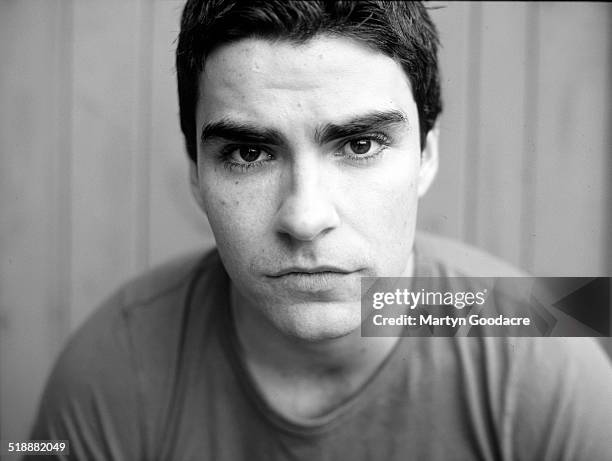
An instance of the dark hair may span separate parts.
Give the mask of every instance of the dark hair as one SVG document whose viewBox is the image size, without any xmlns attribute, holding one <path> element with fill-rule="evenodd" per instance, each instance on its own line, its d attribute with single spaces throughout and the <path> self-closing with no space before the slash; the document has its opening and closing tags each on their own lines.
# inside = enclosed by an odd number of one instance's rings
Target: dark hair
<svg viewBox="0 0 612 461">
<path fill-rule="evenodd" d="M 181 128 L 185 137 L 186 147 L 190 158 L 195 161 L 197 157 L 197 133 L 195 119 L 199 80 L 207 56 L 212 50 L 221 45 L 249 37 L 256 37 L 285 40 L 302 44 L 318 34 L 330 34 L 348 37 L 362 42 L 399 62 L 410 81 L 419 116 L 421 150 L 425 144 L 425 137 L 434 124 L 442 108 L 437 60 L 438 34 L 424 6 L 419 2 L 391 1 L 366 1 L 226 0 L 188 0 L 183 11 L 176 55 L 176 60 Z"/>
</svg>

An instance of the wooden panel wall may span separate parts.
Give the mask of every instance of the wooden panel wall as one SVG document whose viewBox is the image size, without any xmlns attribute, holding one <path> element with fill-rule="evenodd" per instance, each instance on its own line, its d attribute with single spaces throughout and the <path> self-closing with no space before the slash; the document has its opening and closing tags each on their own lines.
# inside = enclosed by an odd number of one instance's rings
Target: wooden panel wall
<svg viewBox="0 0 612 461">
<path fill-rule="evenodd" d="M 0 347 L 0 440 L 24 435 L 32 415 L 40 389 L 60 344 L 69 332 L 67 307 L 70 295 L 69 259 L 70 235 L 70 193 L 69 186 L 70 156 L 68 124 L 69 113 L 61 109 L 68 104 L 71 57 L 66 45 L 71 42 L 70 9 L 68 4 L 57 1 L 23 2 L 0 2 L 0 59 L 2 63 L 0 85 Z"/>
<path fill-rule="evenodd" d="M 612 273 L 611 232 L 612 137 L 609 133 L 612 123 L 612 6 L 603 3 L 525 2 L 432 2 L 444 7 L 431 12 L 440 29 L 443 46 L 441 53 L 445 106 L 441 122 L 441 166 L 437 182 L 422 202 L 420 227 L 475 244 L 537 275 L 607 275 Z"/>
<path fill-rule="evenodd" d="M 190 196 L 183 143 L 178 124 L 173 55 L 182 0 L 6 0 L 0 3 L 0 342 L 0 440 L 26 437 L 46 374 L 64 341 L 102 299 L 125 279 L 176 254 L 212 245 L 210 229 Z M 611 151 L 611 7 L 603 3 L 434 3 L 447 6 L 432 12 L 442 36 L 441 60 L 446 108 L 442 120 L 441 168 L 436 184 L 421 204 L 420 227 L 472 242 L 539 275 L 612 274 Z"/>
<path fill-rule="evenodd" d="M 535 218 L 532 266 L 535 272 L 562 272 L 569 275 L 612 273 L 612 255 L 610 251 L 612 215 L 611 189 L 612 179 L 612 5 L 571 3 L 565 4 L 543 3 L 534 8 L 538 18 L 539 38 L 536 51 L 539 63 L 534 93 L 537 97 L 537 116 L 534 142 L 538 153 L 531 165 L 535 183 L 534 192 L 533 214 Z"/>
</svg>

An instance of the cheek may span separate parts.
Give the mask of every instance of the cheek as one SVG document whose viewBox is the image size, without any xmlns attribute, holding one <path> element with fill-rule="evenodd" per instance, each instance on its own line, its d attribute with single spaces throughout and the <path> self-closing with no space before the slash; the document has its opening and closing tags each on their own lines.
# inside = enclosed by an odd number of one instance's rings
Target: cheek
<svg viewBox="0 0 612 461">
<path fill-rule="evenodd" d="M 410 237 L 416 221 L 417 198 L 416 189 L 413 183 L 409 183 L 400 188 L 388 188 L 375 197 L 370 204 L 371 216 L 375 217 L 372 223 L 373 229 L 374 241 L 378 242 L 379 247 L 386 248 L 395 251 L 405 246 L 410 244 Z"/>
<path fill-rule="evenodd" d="M 222 178 L 223 171 L 219 169 L 213 169 L 207 168 L 200 172 L 200 178 L 199 189 L 202 203 L 206 214 L 214 231 L 215 228 L 226 231 L 230 230 L 236 222 L 237 216 L 243 215 L 245 210 L 245 195 L 241 193 L 241 187 L 240 180 L 235 180 L 229 181 Z M 248 220 L 248 216 L 244 216 L 240 220 Z M 246 207 L 247 212 L 249 207 Z"/>
<path fill-rule="evenodd" d="M 351 227 L 357 231 L 361 244 L 361 251 L 368 255 L 376 274 L 394 276 L 404 273 L 412 251 L 416 221 L 417 206 L 418 204 L 416 166 L 409 162 L 397 162 L 394 168 L 385 169 L 384 174 L 375 181 L 370 181 L 367 188 L 360 193 L 358 197 L 353 197 L 352 218 Z"/>
<path fill-rule="evenodd" d="M 416 162 L 402 162 L 380 172 L 376 179 L 369 181 L 367 187 L 362 189 L 359 197 L 353 197 L 353 211 L 355 218 L 369 228 L 370 237 L 378 241 L 382 240 L 387 246 L 393 242 L 401 245 L 407 236 L 406 232 L 413 226 L 416 219 L 416 214 L 418 198 L 417 189 Z"/>
<path fill-rule="evenodd" d="M 270 213 L 266 208 L 270 201 L 261 199 L 264 191 L 249 186 L 239 179 L 227 180 L 220 178 L 219 173 L 201 174 L 200 191 L 203 207 L 212 228 L 219 251 L 233 260 L 241 260 L 248 259 L 257 251 L 265 236 L 267 220 L 263 218 Z"/>
</svg>

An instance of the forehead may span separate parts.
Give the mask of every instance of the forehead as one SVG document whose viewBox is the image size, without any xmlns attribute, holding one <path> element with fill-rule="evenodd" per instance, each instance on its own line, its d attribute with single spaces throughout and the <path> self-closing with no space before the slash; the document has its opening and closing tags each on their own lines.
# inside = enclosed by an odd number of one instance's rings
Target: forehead
<svg viewBox="0 0 612 461">
<path fill-rule="evenodd" d="M 302 44 L 256 38 L 249 38 L 221 46 L 212 52 L 207 59 L 199 83 L 198 120 L 203 121 L 224 117 L 253 120 L 279 124 L 288 117 L 301 117 L 305 123 L 337 120 L 373 110 L 401 110 L 411 117 L 417 115 L 409 80 L 398 63 L 382 53 L 352 39 L 324 36 L 318 36 Z"/>
</svg>

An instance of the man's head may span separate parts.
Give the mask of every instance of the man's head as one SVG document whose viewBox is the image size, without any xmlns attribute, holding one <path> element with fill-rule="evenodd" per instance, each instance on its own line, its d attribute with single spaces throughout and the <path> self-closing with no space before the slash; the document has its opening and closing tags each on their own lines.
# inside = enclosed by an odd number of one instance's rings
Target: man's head
<svg viewBox="0 0 612 461">
<path fill-rule="evenodd" d="M 329 339 L 353 333 L 360 325 L 360 278 L 364 276 L 410 276 L 418 197 L 424 194 L 436 174 L 437 162 L 437 136 L 432 128 L 440 109 L 436 64 L 434 29 L 421 6 L 392 2 L 370 5 L 374 10 L 350 3 L 278 2 L 246 5 L 227 2 L 187 3 L 177 54 L 182 125 L 192 160 L 192 183 L 196 199 L 209 218 L 221 257 L 232 281 L 238 303 L 251 317 L 293 337 L 309 340 Z M 190 52 L 193 60 L 192 71 L 180 70 Z M 412 37 L 410 44 L 400 44 L 399 33 Z M 190 71 L 195 82 L 186 83 Z M 305 21 L 316 16 L 319 22 Z"/>
</svg>

